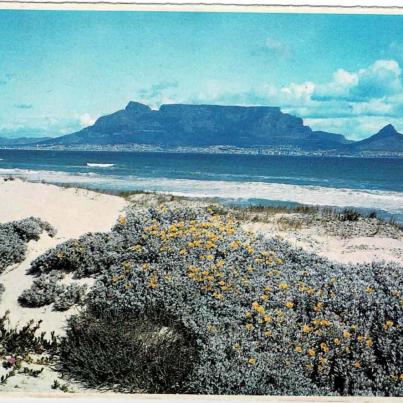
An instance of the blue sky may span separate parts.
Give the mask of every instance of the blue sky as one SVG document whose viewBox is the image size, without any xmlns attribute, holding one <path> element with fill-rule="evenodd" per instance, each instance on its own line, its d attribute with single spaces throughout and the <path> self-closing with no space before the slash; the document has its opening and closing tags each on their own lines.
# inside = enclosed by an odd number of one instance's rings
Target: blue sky
<svg viewBox="0 0 403 403">
<path fill-rule="evenodd" d="M 390 122 L 403 132 L 403 16 L 347 15 L 144 12 L 20 11 L 0 10 L 0 136 L 56 136 L 75 131 L 92 123 L 99 116 L 124 108 L 129 100 L 141 101 L 155 108 L 161 104 L 173 102 L 280 106 L 282 110 L 300 116 L 315 129 L 342 133 L 353 139 L 368 137 Z"/>
</svg>

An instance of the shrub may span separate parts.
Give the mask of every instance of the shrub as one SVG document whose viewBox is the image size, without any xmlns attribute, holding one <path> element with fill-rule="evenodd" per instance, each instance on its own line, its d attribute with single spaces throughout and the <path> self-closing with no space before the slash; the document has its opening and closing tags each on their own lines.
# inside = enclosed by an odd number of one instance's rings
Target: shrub
<svg viewBox="0 0 403 403">
<path fill-rule="evenodd" d="M 159 315 L 146 318 L 134 318 L 130 315 L 125 315 L 121 313 L 117 315 L 110 314 L 98 317 L 88 313 L 79 317 L 71 318 L 67 335 L 61 345 L 61 355 L 62 369 L 91 387 L 104 387 L 131 392 L 136 391 L 141 391 L 149 393 L 174 393 L 183 392 L 183 385 L 190 372 L 195 360 L 196 351 L 193 340 L 181 326 L 173 321 Z"/>
<path fill-rule="evenodd" d="M 0 244 L 0 273 L 4 271 L 5 268 L 12 264 L 21 262 L 25 257 L 27 246 L 26 244 L 31 240 L 38 240 L 41 233 L 45 231 L 52 237 L 56 235 L 56 230 L 48 223 L 34 217 L 30 217 L 19 221 L 15 221 L 4 224 L 0 224 L 0 238 L 2 242 Z"/>
<path fill-rule="evenodd" d="M 19 329 L 10 327 L 8 316 L 10 312 L 6 312 L 4 316 L 0 317 L 0 356 L 5 373 L 0 378 L 0 385 L 7 383 L 8 379 L 18 374 L 23 374 L 27 376 L 37 377 L 43 371 L 43 367 L 39 369 L 32 369 L 22 364 L 31 364 L 33 361 L 31 354 L 37 355 L 39 364 L 50 363 L 58 352 L 59 345 L 58 340 L 52 332 L 49 339 L 45 337 L 44 331 L 38 335 L 40 328 L 41 321 L 37 322 L 31 321 Z"/>
<path fill-rule="evenodd" d="M 132 354 L 131 345 L 112 343 L 102 344 L 102 338 L 96 339 L 96 331 L 78 337 L 74 325 L 86 333 L 87 324 L 92 329 L 88 315 L 93 315 L 99 332 L 109 317 L 116 328 L 107 328 L 103 337 L 115 340 L 130 334 L 124 322 L 117 323 L 122 314 L 131 323 L 139 318 L 150 318 L 154 312 L 162 312 L 168 317 L 175 318 L 175 326 L 191 336 L 197 349 L 196 356 L 179 390 L 194 393 L 223 394 L 314 395 L 318 394 L 403 396 L 403 353 L 399 347 L 402 343 L 403 268 L 395 264 L 340 265 L 293 247 L 277 239 L 267 240 L 242 231 L 237 221 L 230 215 L 217 215 L 206 209 L 172 208 L 132 210 L 121 218 L 109 234 L 88 234 L 79 240 L 85 246 L 79 254 L 73 241 L 64 245 L 62 263 L 58 265 L 57 255 L 59 248 L 49 251 L 32 264 L 37 272 L 48 272 L 56 269 L 73 271 L 80 276 L 96 275 L 97 279 L 86 298 L 87 312 L 71 321 L 61 362 L 65 370 L 93 385 L 109 386 L 115 382 L 113 376 L 107 378 L 105 374 L 117 370 L 113 360 L 91 360 L 91 354 L 85 353 L 82 359 L 74 353 L 89 348 L 92 339 L 108 351 L 107 356 Z M 133 387 L 156 391 L 171 390 L 153 379 L 149 385 L 139 384 L 136 366 L 133 370 Z M 131 388 L 126 384 L 122 388 Z"/>
<path fill-rule="evenodd" d="M 55 270 L 61 271 L 66 273 L 73 272 L 75 278 L 80 278 L 99 273 L 106 267 L 119 259 L 123 251 L 121 245 L 122 241 L 115 234 L 93 233 L 89 233 L 76 240 L 69 240 L 46 252 L 37 258 L 31 263 L 30 274 L 45 274 Z"/>
<path fill-rule="evenodd" d="M 85 294 L 87 289 L 87 285 L 80 285 L 73 283 L 68 285 L 60 284 L 59 281 L 64 277 L 63 273 L 54 270 L 47 274 L 41 274 L 38 278 L 34 280 L 31 288 L 24 290 L 18 299 L 19 303 L 23 306 L 28 307 L 40 307 L 54 303 L 54 310 L 59 311 L 63 311 L 67 310 L 74 305 L 82 303 Z"/>
<path fill-rule="evenodd" d="M 73 305 L 82 303 L 87 289 L 86 285 L 69 284 L 55 297 L 54 302 L 54 310 L 59 311 L 65 311 L 72 307 Z"/>
<path fill-rule="evenodd" d="M 3 294 L 5 290 L 5 286 L 1 283 L 0 284 L 0 303 L 1 301 L 2 294 Z"/>
<path fill-rule="evenodd" d="M 48 274 L 43 274 L 33 281 L 31 288 L 24 290 L 18 299 L 19 303 L 23 306 L 28 307 L 39 307 L 47 305 L 53 303 L 58 295 L 63 292 L 63 286 L 57 282 L 63 278 L 63 274 L 57 271 L 53 271 Z"/>
<path fill-rule="evenodd" d="M 361 216 L 361 214 L 357 211 L 353 209 L 346 208 L 340 213 L 339 214 L 339 220 L 342 221 L 351 221 L 353 222 L 358 221 Z"/>
<path fill-rule="evenodd" d="M 41 321 L 36 322 L 32 320 L 19 329 L 11 328 L 9 324 L 9 312 L 6 312 L 0 319 L 0 355 L 3 357 L 10 355 L 15 357 L 19 356 L 23 357 L 30 353 L 41 354 L 46 353 L 51 356 L 54 356 L 58 350 L 58 341 L 52 332 L 50 339 L 45 337 L 45 333 L 43 332 L 38 335 L 40 328 Z"/>
</svg>

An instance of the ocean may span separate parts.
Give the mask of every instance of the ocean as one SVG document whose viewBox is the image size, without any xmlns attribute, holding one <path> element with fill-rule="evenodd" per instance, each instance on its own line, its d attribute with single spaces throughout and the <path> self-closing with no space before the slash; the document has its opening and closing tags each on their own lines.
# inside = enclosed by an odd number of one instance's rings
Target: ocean
<svg viewBox="0 0 403 403">
<path fill-rule="evenodd" d="M 0 176 L 11 176 L 20 177 L 33 181 L 44 181 L 49 183 L 78 185 L 82 187 L 112 191 L 132 191 L 136 190 L 161 192 L 187 196 L 216 198 L 224 203 L 242 205 L 295 205 L 299 204 L 329 206 L 337 208 L 352 207 L 365 212 L 375 210 L 381 216 L 403 222 L 403 159 L 383 158 L 359 158 L 291 156 L 235 155 L 182 153 L 63 151 L 52 151 L 0 150 Z"/>
</svg>

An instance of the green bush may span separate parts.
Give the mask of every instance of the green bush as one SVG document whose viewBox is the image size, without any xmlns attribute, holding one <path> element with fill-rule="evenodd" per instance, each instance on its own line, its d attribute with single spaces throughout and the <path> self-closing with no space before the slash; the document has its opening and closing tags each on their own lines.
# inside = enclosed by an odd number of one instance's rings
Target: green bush
<svg viewBox="0 0 403 403">
<path fill-rule="evenodd" d="M 139 318 L 134 318 L 130 315 L 108 313 L 105 317 L 88 313 L 79 317 L 74 317 L 70 320 L 67 336 L 62 342 L 60 359 L 63 371 L 82 381 L 90 387 L 104 387 L 129 392 L 166 393 L 175 393 L 184 392 L 184 384 L 196 361 L 196 350 L 193 338 L 181 325 L 161 314 Z"/>
</svg>

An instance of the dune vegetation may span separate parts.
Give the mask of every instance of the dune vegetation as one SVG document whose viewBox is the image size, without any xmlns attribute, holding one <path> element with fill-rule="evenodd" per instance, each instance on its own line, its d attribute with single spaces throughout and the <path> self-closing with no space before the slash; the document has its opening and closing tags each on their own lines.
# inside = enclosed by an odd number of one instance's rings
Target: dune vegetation
<svg viewBox="0 0 403 403">
<path fill-rule="evenodd" d="M 130 208 L 109 233 L 91 233 L 56 246 L 32 262 L 30 273 L 38 277 L 31 288 L 19 298 L 28 305 L 39 306 L 60 302 L 60 281 L 68 272 L 76 278 L 96 277 L 96 283 L 88 290 L 71 290 L 62 297 L 68 306 L 78 303 L 82 305 L 81 313 L 69 319 L 66 336 L 59 341 L 56 363 L 64 375 L 91 387 L 129 392 L 295 395 L 360 395 L 403 396 L 402 308 L 403 268 L 396 264 L 342 265 L 292 247 L 276 239 L 266 240 L 242 230 L 238 221 L 231 214 L 206 208 L 162 208 Z"/>
<path fill-rule="evenodd" d="M 38 218 L 34 217 L 30 217 L 22 220 L 9 222 L 10 223 L 0 224 L 0 274 L 10 265 L 20 262 L 24 260 L 28 242 L 32 240 L 38 240 L 41 234 L 45 231 L 52 237 L 56 235 L 56 230 L 49 223 L 45 222 Z"/>
</svg>

